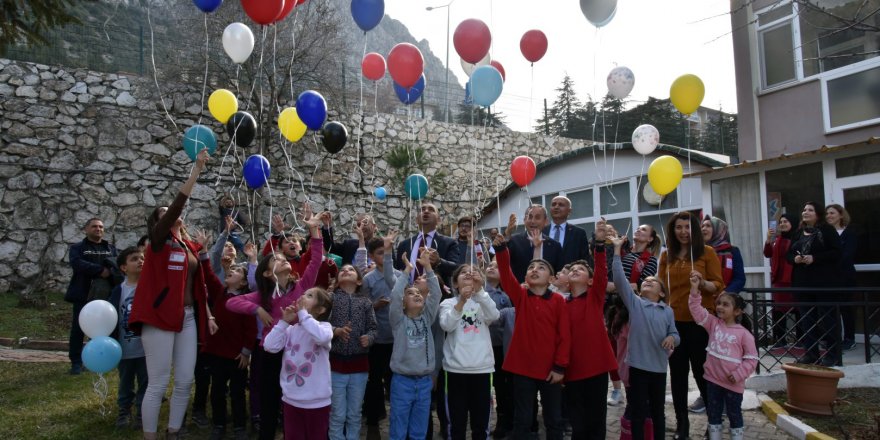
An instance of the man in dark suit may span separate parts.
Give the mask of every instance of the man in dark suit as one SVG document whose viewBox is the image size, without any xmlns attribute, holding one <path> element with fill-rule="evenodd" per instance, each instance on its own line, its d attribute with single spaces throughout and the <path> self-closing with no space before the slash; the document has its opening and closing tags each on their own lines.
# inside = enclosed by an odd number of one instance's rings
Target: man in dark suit
<svg viewBox="0 0 880 440">
<path fill-rule="evenodd" d="M 541 205 L 533 204 L 527 208 L 524 218 L 525 232 L 510 235 L 515 226 L 516 217 L 512 213 L 506 233 L 509 237 L 507 246 L 509 251 L 511 268 L 518 281 L 523 282 L 529 263 L 535 259 L 544 259 L 553 266 L 555 273 L 561 270 L 564 264 L 562 263 L 563 251 L 559 243 L 541 232 L 548 223 L 546 209 Z"/>
<path fill-rule="evenodd" d="M 358 238 L 348 238 L 341 242 L 335 242 L 333 239 L 332 216 L 330 212 L 324 211 L 321 216 L 323 222 L 322 233 L 324 246 L 327 251 L 334 254 L 339 255 L 342 259 L 343 264 L 353 264 L 354 257 L 357 250 L 360 246 Z M 375 235 L 378 228 L 370 215 L 365 213 L 358 213 L 355 217 L 355 227 L 360 228 L 364 236 L 364 243 L 369 242 Z"/>
<path fill-rule="evenodd" d="M 589 251 L 589 244 L 587 234 L 585 230 L 579 227 L 567 223 L 572 207 L 570 199 L 562 195 L 552 198 L 550 210 L 551 223 L 543 229 L 543 233 L 559 243 L 562 247 L 562 265 L 568 264 L 574 261 L 581 260 L 585 260 L 592 266 L 593 264 L 592 257 Z"/>
<path fill-rule="evenodd" d="M 404 265 L 400 258 L 401 254 L 406 254 L 410 261 L 416 261 L 418 248 L 427 248 L 431 258 L 431 264 L 434 269 L 448 286 L 453 272 L 460 258 L 457 241 L 451 237 L 445 236 L 436 231 L 436 227 L 440 220 L 438 208 L 433 203 L 423 203 L 417 221 L 420 230 L 418 234 L 399 243 L 394 260 L 395 268 L 403 271 Z"/>
</svg>

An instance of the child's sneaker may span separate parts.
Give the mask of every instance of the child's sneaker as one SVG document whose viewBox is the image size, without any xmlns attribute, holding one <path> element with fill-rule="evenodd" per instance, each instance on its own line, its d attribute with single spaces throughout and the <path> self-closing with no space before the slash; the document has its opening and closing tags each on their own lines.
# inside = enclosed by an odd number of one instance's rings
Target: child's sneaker
<svg viewBox="0 0 880 440">
<path fill-rule="evenodd" d="M 607 404 L 611 406 L 617 406 L 621 403 L 622 399 L 622 394 L 620 389 L 613 389 L 611 395 L 607 400 Z"/>
<path fill-rule="evenodd" d="M 702 397 L 697 397 L 697 398 L 694 402 L 694 403 L 689 406 L 688 405 L 688 410 L 693 413 L 702 413 L 706 411 L 706 408 L 703 400 Z"/>
</svg>

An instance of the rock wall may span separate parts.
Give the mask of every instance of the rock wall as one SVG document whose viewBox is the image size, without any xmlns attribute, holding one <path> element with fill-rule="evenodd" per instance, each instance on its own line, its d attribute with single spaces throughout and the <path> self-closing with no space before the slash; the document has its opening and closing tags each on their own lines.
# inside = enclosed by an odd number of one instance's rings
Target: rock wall
<svg viewBox="0 0 880 440">
<path fill-rule="evenodd" d="M 440 172 L 447 174 L 442 192 L 429 192 L 429 199 L 439 202 L 446 231 L 459 215 L 475 213 L 509 181 L 508 166 L 515 155 L 527 154 L 539 161 L 582 146 L 584 142 L 495 129 L 456 125 L 386 114 L 360 115 L 331 114 L 349 128 L 349 142 L 343 151 L 331 157 L 321 148 L 319 137 L 309 134 L 296 144 L 282 142 L 275 129 L 264 153 L 273 167 L 268 187 L 254 193 L 241 184 L 240 161 L 258 149 L 230 149 L 226 132 L 202 107 L 201 88 L 177 84 L 160 84 L 164 106 L 152 78 L 94 72 L 0 59 L 0 278 L 0 292 L 25 289 L 64 290 L 70 277 L 67 246 L 84 238 L 81 229 L 85 221 L 94 216 L 104 219 L 107 238 L 113 238 L 120 249 L 134 244 L 145 231 L 145 218 L 154 207 L 169 203 L 192 165 L 180 146 L 183 130 L 199 121 L 216 129 L 219 148 L 195 189 L 185 215 L 188 226 L 213 230 L 218 223 L 216 204 L 222 193 L 230 192 L 257 221 L 245 233 L 263 237 L 271 214 L 282 212 L 292 224 L 292 211 L 308 198 L 318 210 L 333 209 L 338 239 L 343 237 L 355 212 L 373 212 L 381 228 L 406 228 L 411 225 L 408 215 L 409 200 L 402 196 L 402 182 L 391 181 L 394 173 L 387 160 L 388 151 L 399 144 L 424 148 L 429 161 L 422 171 L 430 180 Z M 385 186 L 390 194 L 384 202 L 371 197 L 374 186 Z"/>
</svg>

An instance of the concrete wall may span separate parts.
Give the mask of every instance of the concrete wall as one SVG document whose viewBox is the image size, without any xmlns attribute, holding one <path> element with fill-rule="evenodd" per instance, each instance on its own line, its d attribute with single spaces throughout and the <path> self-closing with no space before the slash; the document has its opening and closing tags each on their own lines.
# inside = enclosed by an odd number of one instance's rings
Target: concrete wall
<svg viewBox="0 0 880 440">
<path fill-rule="evenodd" d="M 338 239 L 350 230 L 350 220 L 357 211 L 372 211 L 381 227 L 403 228 L 410 223 L 406 208 L 408 203 L 385 158 L 390 148 L 402 144 L 423 147 L 431 160 L 422 172 L 431 180 L 441 170 L 448 175 L 444 193 L 431 192 L 428 197 L 440 202 L 446 224 L 461 215 L 474 213 L 493 197 L 495 189 L 509 184 L 508 166 L 515 155 L 528 154 L 539 162 L 583 145 L 582 141 L 546 137 L 497 129 L 452 125 L 385 114 L 369 115 L 360 124 L 358 116 L 331 115 L 349 128 L 349 142 L 343 151 L 330 158 L 321 147 L 319 138 L 308 135 L 296 145 L 273 140 L 264 153 L 272 164 L 271 194 L 264 188 L 256 198 L 240 184 L 240 170 L 234 159 L 258 152 L 255 146 L 222 159 L 229 141 L 225 131 L 202 107 L 201 89 L 178 84 L 159 84 L 170 114 L 165 114 L 152 78 L 67 69 L 0 59 L 0 228 L 0 292 L 29 288 L 63 290 L 68 282 L 67 246 L 84 238 L 80 228 L 87 219 L 96 216 L 104 219 L 108 238 L 114 235 L 119 248 L 130 246 L 145 232 L 145 218 L 151 210 L 170 201 L 192 165 L 180 146 L 182 131 L 199 121 L 216 129 L 219 149 L 192 195 L 185 217 L 191 227 L 214 229 L 217 223 L 216 203 L 222 193 L 231 191 L 244 208 L 254 208 L 255 234 L 263 236 L 271 212 L 290 212 L 308 197 L 318 209 L 335 209 Z M 371 196 L 374 186 L 386 186 L 390 195 L 385 202 L 376 202 Z M 273 129 L 269 139 L 281 139 Z"/>
</svg>

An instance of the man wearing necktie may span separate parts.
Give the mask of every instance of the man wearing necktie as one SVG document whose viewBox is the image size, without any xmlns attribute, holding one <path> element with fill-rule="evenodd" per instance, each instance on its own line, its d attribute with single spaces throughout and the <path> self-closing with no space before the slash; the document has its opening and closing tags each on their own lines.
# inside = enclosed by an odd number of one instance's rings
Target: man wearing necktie
<svg viewBox="0 0 880 440">
<path fill-rule="evenodd" d="M 589 251 L 588 239 L 586 231 L 579 227 L 569 224 L 567 221 L 572 209 L 572 205 L 570 199 L 562 195 L 552 198 L 550 210 L 551 223 L 543 229 L 543 233 L 561 244 L 562 250 L 562 259 L 561 264 L 563 265 L 579 260 L 585 260 L 593 267 L 592 256 Z"/>
<path fill-rule="evenodd" d="M 450 237 L 440 234 L 436 229 L 439 220 L 439 212 L 435 204 L 429 203 L 423 203 L 417 221 L 419 228 L 418 234 L 399 243 L 394 261 L 396 269 L 403 270 L 404 266 L 400 258 L 401 255 L 407 255 L 410 261 L 417 261 L 418 249 L 427 248 L 431 258 L 431 265 L 446 285 L 450 285 L 451 274 L 457 265 L 457 261 L 460 259 L 457 241 Z M 421 273 L 422 268 L 417 266 L 413 272 L 413 278 L 416 272 Z"/>
<path fill-rule="evenodd" d="M 513 273 L 519 282 L 523 282 L 529 263 L 535 259 L 543 259 L 550 263 L 556 272 L 562 269 L 562 248 L 560 243 L 541 232 L 548 224 L 547 211 L 542 205 L 534 204 L 527 208 L 524 218 L 525 231 L 510 235 L 516 224 L 516 216 L 512 213 L 506 233 L 509 237 L 507 246 L 510 254 L 510 262 Z"/>
</svg>

